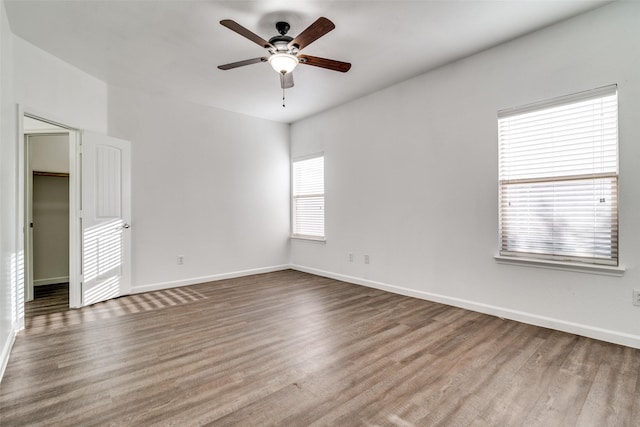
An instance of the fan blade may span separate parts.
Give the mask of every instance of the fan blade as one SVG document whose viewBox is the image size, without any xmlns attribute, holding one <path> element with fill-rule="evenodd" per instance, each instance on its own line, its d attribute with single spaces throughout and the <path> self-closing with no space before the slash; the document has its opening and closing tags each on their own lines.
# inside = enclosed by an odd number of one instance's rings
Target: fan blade
<svg viewBox="0 0 640 427">
<path fill-rule="evenodd" d="M 250 40 L 264 48 L 273 48 L 273 45 L 259 36 L 237 23 L 235 21 L 226 19 L 227 20 L 221 20 L 220 24 Z"/>
<path fill-rule="evenodd" d="M 347 72 L 351 68 L 351 64 L 344 62 L 328 59 L 313 56 L 305 55 L 298 55 L 299 63 L 328 69 L 341 72 Z"/>
<path fill-rule="evenodd" d="M 261 62 L 266 62 L 268 58 L 262 57 L 258 58 L 255 58 L 237 62 L 221 65 L 217 67 L 218 69 L 222 70 L 226 70 L 233 69 L 239 67 L 253 64 Z"/>
<path fill-rule="evenodd" d="M 307 46 L 316 40 L 329 32 L 335 28 L 335 25 L 328 19 L 324 17 L 320 17 L 312 24 L 308 27 L 288 44 L 288 47 L 291 48 L 295 46 L 300 50 Z"/>
<path fill-rule="evenodd" d="M 283 89 L 287 89 L 293 87 L 294 85 L 293 75 L 292 72 L 290 72 L 283 75 L 282 73 L 280 76 L 281 88 Z"/>
</svg>

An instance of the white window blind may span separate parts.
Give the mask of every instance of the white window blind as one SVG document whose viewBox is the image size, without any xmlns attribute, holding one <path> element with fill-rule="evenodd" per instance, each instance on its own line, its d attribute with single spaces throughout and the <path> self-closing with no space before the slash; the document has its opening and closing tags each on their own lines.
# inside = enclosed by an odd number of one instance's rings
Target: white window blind
<svg viewBox="0 0 640 427">
<path fill-rule="evenodd" d="M 294 237 L 300 237 L 320 239 L 324 238 L 324 156 L 318 156 L 316 157 L 294 161 L 292 170 L 293 178 L 293 233 Z"/>
<path fill-rule="evenodd" d="M 617 87 L 611 86 L 595 90 L 498 113 L 500 202 L 500 254 L 508 256 L 533 257 L 565 261 L 618 265 L 618 154 Z"/>
</svg>

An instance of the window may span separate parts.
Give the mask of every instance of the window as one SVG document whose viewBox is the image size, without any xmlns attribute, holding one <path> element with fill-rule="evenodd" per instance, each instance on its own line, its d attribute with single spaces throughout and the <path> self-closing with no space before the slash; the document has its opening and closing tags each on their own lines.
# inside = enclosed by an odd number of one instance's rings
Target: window
<svg viewBox="0 0 640 427">
<path fill-rule="evenodd" d="M 500 255 L 514 257 L 537 258 L 568 262 L 583 262 L 593 264 L 618 265 L 618 163 L 617 86 L 611 86 L 532 105 L 498 112 L 499 153 L 500 233 Z"/>
<path fill-rule="evenodd" d="M 313 157 L 309 157 L 293 161 L 292 173 L 293 177 L 293 193 L 292 197 L 293 221 L 293 236 L 296 237 L 314 239 L 320 240 L 324 239 L 324 207 L 325 203 L 324 192 L 324 159 L 323 155 L 317 155 Z"/>
</svg>

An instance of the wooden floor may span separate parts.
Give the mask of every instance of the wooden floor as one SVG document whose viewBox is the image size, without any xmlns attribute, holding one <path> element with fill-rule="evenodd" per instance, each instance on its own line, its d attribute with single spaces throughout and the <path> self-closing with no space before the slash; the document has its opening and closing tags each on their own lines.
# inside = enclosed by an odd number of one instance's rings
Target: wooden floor
<svg viewBox="0 0 640 427">
<path fill-rule="evenodd" d="M 25 325 L 26 329 L 30 328 L 33 321 L 44 315 L 52 315 L 55 313 L 63 313 L 69 310 L 69 283 L 56 284 L 34 287 L 34 299 L 25 305 Z"/>
<path fill-rule="evenodd" d="M 0 390 L 0 426 L 140 426 L 253 425 L 310 426 L 640 426 L 640 351 L 624 347 L 297 272 L 285 271 L 124 297 L 78 310 L 67 311 L 28 307 L 28 328 L 18 335 Z M 52 296 L 52 306 L 60 301 Z"/>
</svg>

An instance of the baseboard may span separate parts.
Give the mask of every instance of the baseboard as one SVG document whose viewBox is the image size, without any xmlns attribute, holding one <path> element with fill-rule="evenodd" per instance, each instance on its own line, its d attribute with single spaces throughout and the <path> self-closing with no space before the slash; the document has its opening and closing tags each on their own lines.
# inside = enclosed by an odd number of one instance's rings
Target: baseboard
<svg viewBox="0 0 640 427">
<path fill-rule="evenodd" d="M 183 279 L 175 281 L 163 282 L 133 287 L 131 293 L 140 293 L 159 290 L 191 285 L 227 279 L 242 277 L 252 275 L 285 270 L 291 267 L 288 265 L 279 265 L 233 272 Z"/>
<path fill-rule="evenodd" d="M 2 348 L 0 355 L 0 384 L 4 375 L 5 371 L 8 364 L 12 348 L 16 338 L 17 330 L 11 329 L 9 333 L 6 338 L 5 342 L 3 343 Z"/>
<path fill-rule="evenodd" d="M 57 277 L 44 279 L 33 280 L 35 281 L 33 282 L 34 286 L 39 286 L 56 284 L 67 283 L 69 282 L 69 276 L 65 276 L 61 277 Z"/>
<path fill-rule="evenodd" d="M 640 349 L 640 336 L 590 326 L 505 308 L 447 296 L 412 289 L 384 283 L 298 265 L 290 265 L 289 268 L 303 272 L 386 291 L 470 310 L 533 325 L 561 331 L 612 343 Z"/>
</svg>

